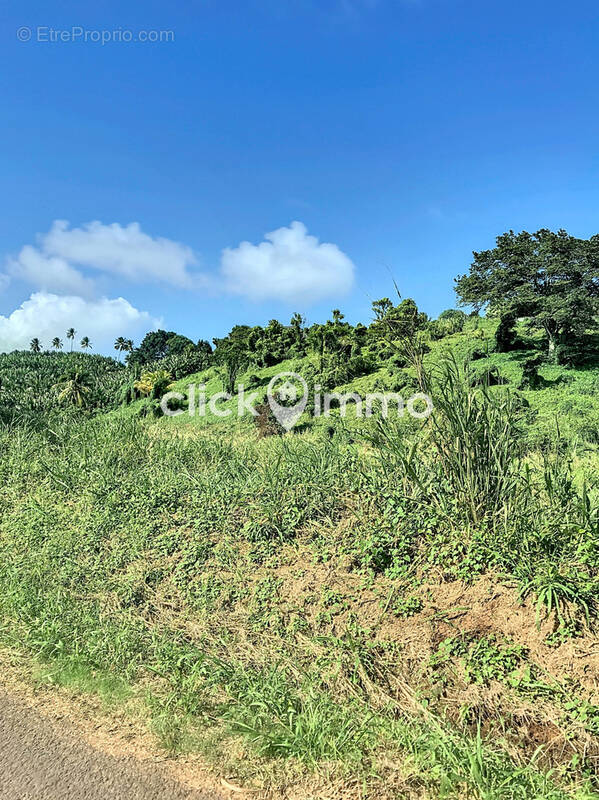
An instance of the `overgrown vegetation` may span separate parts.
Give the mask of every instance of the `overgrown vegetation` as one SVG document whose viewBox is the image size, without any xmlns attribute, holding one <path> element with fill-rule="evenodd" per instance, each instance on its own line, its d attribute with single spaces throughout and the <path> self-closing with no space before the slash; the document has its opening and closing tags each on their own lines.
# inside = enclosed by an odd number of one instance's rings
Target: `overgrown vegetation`
<svg viewBox="0 0 599 800">
<path fill-rule="evenodd" d="M 595 398 L 599 374 L 588 360 L 585 369 L 546 361 L 546 339 L 528 320 L 481 318 L 450 310 L 431 322 L 408 300 L 396 306 L 385 298 L 373 304 L 374 320 L 369 327 L 348 325 L 338 310 L 327 324 L 306 329 L 297 314 L 289 326 L 239 327 L 211 348 L 161 331 L 146 341 L 145 355 L 126 364 L 81 353 L 18 353 L 1 356 L 0 501 L 0 639 L 4 645 L 30 652 L 58 682 L 75 680 L 101 691 L 142 697 L 160 743 L 171 752 L 194 749 L 249 787 L 322 786 L 325 796 L 529 798 L 598 797 L 599 748 L 599 651 L 596 630 L 599 565 L 598 461 L 599 411 Z M 243 384 L 263 397 L 271 376 L 288 368 L 338 391 L 427 391 L 436 409 L 427 420 L 313 416 L 307 411 L 291 433 L 286 433 L 263 403 L 256 419 L 153 415 L 170 384 L 183 393 L 188 383 L 204 384 L 208 393 Z"/>
<path fill-rule="evenodd" d="M 110 358 L 82 353 L 15 352 L 7 354 L 0 352 L 0 423 L 46 425 L 48 416 L 55 414 L 59 407 L 63 408 L 73 405 L 85 410 L 104 411 L 118 406 L 123 389 L 127 382 L 126 369 Z"/>
</svg>

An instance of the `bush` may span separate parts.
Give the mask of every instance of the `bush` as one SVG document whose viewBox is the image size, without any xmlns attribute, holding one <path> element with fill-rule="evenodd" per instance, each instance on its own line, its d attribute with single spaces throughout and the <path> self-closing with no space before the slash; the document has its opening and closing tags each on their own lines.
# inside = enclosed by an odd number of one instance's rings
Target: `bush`
<svg viewBox="0 0 599 800">
<path fill-rule="evenodd" d="M 512 314 L 506 314 L 501 316 L 500 322 L 495 334 L 495 347 L 498 352 L 508 352 L 516 348 L 516 336 L 515 329 L 516 317 Z"/>
<path fill-rule="evenodd" d="M 464 327 L 467 317 L 463 311 L 454 309 L 449 309 L 442 312 L 437 320 L 431 321 L 427 323 L 427 330 L 432 340 L 437 340 L 462 331 Z"/>
<path fill-rule="evenodd" d="M 151 417 L 160 417 L 162 413 L 159 400 L 147 398 L 142 403 L 136 413 L 139 418 Z"/>
<path fill-rule="evenodd" d="M 519 385 L 519 388 L 524 389 L 538 389 L 542 384 L 542 379 L 538 373 L 538 369 L 543 360 L 542 356 L 538 354 L 525 360 L 522 365 L 522 378 Z"/>
<path fill-rule="evenodd" d="M 140 379 L 134 385 L 135 389 L 145 396 L 149 396 L 153 399 L 159 399 L 170 389 L 172 377 L 166 370 L 162 369 L 152 372 L 143 372 Z"/>
<path fill-rule="evenodd" d="M 259 437 L 278 436 L 285 434 L 286 430 L 279 422 L 273 413 L 269 403 L 266 402 L 255 406 L 257 414 L 253 419 L 258 431 Z"/>
</svg>

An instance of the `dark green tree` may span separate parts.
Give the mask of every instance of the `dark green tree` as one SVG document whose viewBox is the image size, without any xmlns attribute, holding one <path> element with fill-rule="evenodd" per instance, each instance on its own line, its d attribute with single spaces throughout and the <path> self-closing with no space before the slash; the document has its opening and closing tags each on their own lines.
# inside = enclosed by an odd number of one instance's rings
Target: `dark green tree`
<svg viewBox="0 0 599 800">
<path fill-rule="evenodd" d="M 303 327 L 305 324 L 305 319 L 300 313 L 296 312 L 292 315 L 290 322 L 290 326 L 293 332 L 294 337 L 296 346 L 299 348 L 302 346 L 304 337 L 304 331 Z"/>
<path fill-rule="evenodd" d="M 599 309 L 599 234 L 587 240 L 570 236 L 564 229 L 554 233 L 546 228 L 533 233 L 509 231 L 496 238 L 496 248 L 473 253 L 474 258 L 468 274 L 456 278 L 456 292 L 462 304 L 471 305 L 477 310 L 487 307 L 492 313 L 528 318 L 530 327 L 542 328 L 546 335 L 549 358 L 557 358 L 559 346 L 568 345 L 594 322 L 594 316 Z"/>
<path fill-rule="evenodd" d="M 439 316 L 438 320 L 448 333 L 455 333 L 462 330 L 466 322 L 467 316 L 461 309 L 445 309 Z"/>
<path fill-rule="evenodd" d="M 248 343 L 252 329 L 246 325 L 236 325 L 226 337 L 220 339 L 214 338 L 215 349 L 214 356 L 222 376 L 224 391 L 234 394 L 237 377 L 247 368 L 251 361 Z"/>
<path fill-rule="evenodd" d="M 127 359 L 128 364 L 141 366 L 158 361 L 169 356 L 181 355 L 189 350 L 194 351 L 196 346 L 192 340 L 173 331 L 160 330 L 148 332 L 138 348 L 130 350 Z M 123 340 L 127 343 L 131 340 Z"/>
<path fill-rule="evenodd" d="M 212 355 L 213 350 L 212 347 L 208 341 L 200 339 L 196 345 L 196 349 L 198 353 L 203 354 L 208 357 Z"/>
<path fill-rule="evenodd" d="M 168 337 L 165 345 L 166 355 L 180 355 L 186 352 L 195 350 L 195 345 L 193 341 L 187 337 L 176 333 Z"/>
<path fill-rule="evenodd" d="M 384 347 L 383 343 L 390 343 L 412 338 L 427 325 L 428 317 L 424 312 L 420 312 L 414 300 L 408 298 L 403 300 L 396 306 L 389 307 L 385 303 L 384 314 L 380 313 L 368 330 L 374 345 Z M 385 298 L 378 302 L 382 303 L 387 299 Z"/>
</svg>

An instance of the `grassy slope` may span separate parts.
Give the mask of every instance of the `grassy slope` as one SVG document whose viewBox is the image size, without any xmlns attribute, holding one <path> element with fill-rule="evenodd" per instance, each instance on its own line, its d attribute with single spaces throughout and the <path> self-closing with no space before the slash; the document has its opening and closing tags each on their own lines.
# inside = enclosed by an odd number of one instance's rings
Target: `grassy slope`
<svg viewBox="0 0 599 800">
<path fill-rule="evenodd" d="M 537 390 L 521 390 L 521 394 L 526 400 L 536 416 L 529 432 L 530 446 L 538 446 L 553 442 L 558 435 L 571 444 L 578 446 L 579 455 L 595 451 L 595 445 L 599 444 L 599 367 L 575 368 L 546 364 L 538 371 L 545 385 Z M 459 358 L 467 357 L 475 348 L 488 352 L 487 357 L 476 362 L 477 368 L 481 370 L 495 365 L 512 390 L 518 388 L 522 378 L 522 361 L 538 353 L 538 342 L 530 339 L 531 348 L 509 353 L 493 353 L 493 337 L 497 322 L 480 318 L 476 323 L 469 322 L 464 331 L 431 343 L 431 352 L 424 358 L 428 366 L 437 363 L 447 351 Z M 385 365 L 376 371 L 333 389 L 339 392 L 357 392 L 361 397 L 370 392 L 386 391 L 392 386 L 397 370 L 390 365 Z M 263 400 L 269 380 L 279 372 L 294 371 L 300 373 L 310 358 L 285 361 L 265 369 L 252 368 L 240 376 L 239 382 L 247 385 L 249 375 L 254 375 L 260 383 L 251 390 L 259 392 L 259 401 Z M 236 399 L 218 405 L 233 412 L 229 419 L 214 418 L 208 410 L 206 416 L 190 418 L 186 415 L 160 423 L 169 426 L 201 426 L 205 424 L 236 425 Z M 215 368 L 190 376 L 174 383 L 174 390 L 186 393 L 189 383 L 205 383 L 207 396 L 222 390 L 222 383 Z M 299 430 L 329 425 L 327 417 L 311 419 L 305 413 L 296 426 Z M 350 405 L 346 422 L 353 428 L 354 413 Z M 140 405 L 139 401 L 123 413 L 135 413 Z M 330 416 L 335 420 L 339 416 L 333 408 Z M 407 399 L 412 390 L 399 392 Z"/>
<path fill-rule="evenodd" d="M 213 757 L 219 768 L 257 785 L 296 784 L 304 787 L 308 770 L 329 794 L 360 785 L 369 796 L 556 797 L 591 794 L 584 778 L 595 769 L 599 715 L 595 685 L 597 639 L 585 626 L 537 615 L 533 597 L 519 601 L 517 555 L 531 560 L 545 539 L 492 542 L 487 531 L 444 525 L 432 512 L 420 513 L 408 505 L 389 465 L 341 429 L 329 439 L 326 420 L 311 421 L 301 434 L 258 440 L 249 420 L 180 417 L 155 421 L 137 421 L 135 404 L 123 411 L 44 434 L 5 437 L 1 468 L 0 589 L 3 641 L 53 665 L 58 680 L 87 673 L 89 686 L 115 684 L 145 698 L 154 727 L 164 745 L 172 749 L 196 748 Z M 546 388 L 525 395 L 539 416 L 530 441 L 552 431 L 554 412 L 584 396 L 584 414 L 566 412 L 560 431 L 573 442 L 596 418 L 593 374 L 545 367 Z M 447 346 L 460 354 L 477 342 L 470 331 L 435 344 L 428 360 L 434 361 Z M 519 381 L 519 356 L 489 355 L 512 384 Z M 352 390 L 367 391 L 388 377 L 385 369 L 352 383 Z M 302 368 L 295 361 L 256 373 L 263 384 L 280 370 Z M 178 382 L 207 380 L 207 392 L 221 388 L 214 371 Z M 586 465 L 596 463 L 590 436 L 582 440 Z M 569 538 L 554 560 L 568 557 Z M 551 767 L 558 785 L 543 775 Z"/>
</svg>

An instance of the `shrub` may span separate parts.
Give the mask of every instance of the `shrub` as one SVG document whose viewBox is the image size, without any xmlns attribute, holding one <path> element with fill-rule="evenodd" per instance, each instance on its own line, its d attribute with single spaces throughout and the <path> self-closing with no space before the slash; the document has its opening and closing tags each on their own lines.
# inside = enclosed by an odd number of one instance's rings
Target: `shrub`
<svg viewBox="0 0 599 800">
<path fill-rule="evenodd" d="M 516 316 L 513 314 L 506 314 L 501 316 L 500 322 L 495 333 L 495 347 L 498 352 L 508 352 L 516 348 L 516 335 L 515 330 Z"/>
<path fill-rule="evenodd" d="M 142 418 L 150 416 L 158 417 L 162 414 L 159 401 L 155 399 L 146 398 L 136 412 L 138 417 Z"/>
<path fill-rule="evenodd" d="M 263 437 L 278 435 L 282 435 L 287 432 L 279 422 L 273 413 L 269 403 L 267 402 L 254 406 L 257 414 L 253 419 L 258 431 L 258 436 Z"/>
<path fill-rule="evenodd" d="M 526 389 L 537 389 L 542 383 L 542 379 L 538 373 L 538 369 L 543 359 L 541 355 L 538 354 L 525 360 L 522 365 L 522 369 L 523 373 L 519 388 Z"/>
<path fill-rule="evenodd" d="M 154 399 L 159 399 L 170 389 L 172 377 L 166 370 L 162 369 L 152 372 L 143 372 L 140 379 L 134 383 L 135 388 L 144 396 L 149 396 Z"/>
</svg>

